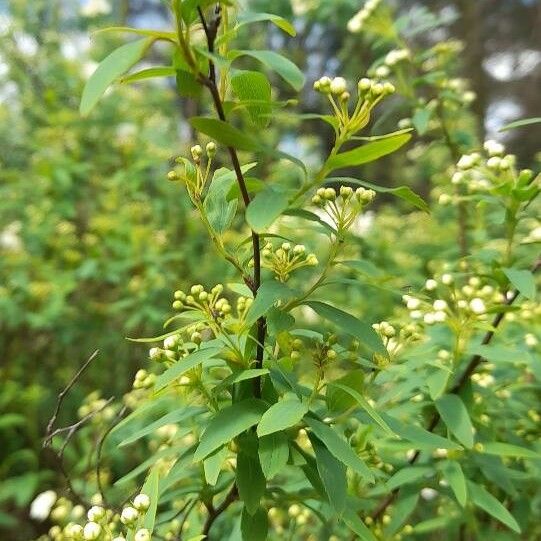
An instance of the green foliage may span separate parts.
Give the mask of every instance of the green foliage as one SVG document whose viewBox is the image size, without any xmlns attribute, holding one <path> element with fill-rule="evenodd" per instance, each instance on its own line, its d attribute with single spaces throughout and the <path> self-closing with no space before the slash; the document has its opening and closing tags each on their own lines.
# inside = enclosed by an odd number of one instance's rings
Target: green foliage
<svg viewBox="0 0 541 541">
<path fill-rule="evenodd" d="M 23 197 L 6 192 L 7 223 L 3 231 L 7 284 L 0 292 L 0 302 L 10 315 L 1 325 L 16 338 L 26 327 L 46 332 L 71 352 L 80 335 L 66 335 L 57 323 L 71 317 L 85 324 L 87 304 L 76 296 L 80 287 L 92 303 L 120 303 L 100 329 L 105 335 L 116 322 L 116 336 L 152 336 L 131 341 L 151 344 L 147 367 L 136 370 L 131 389 L 115 402 L 91 392 L 77 411 L 80 422 L 47 435 L 62 469 L 71 464 L 64 495 L 45 513 L 54 525 L 40 540 L 180 538 L 256 541 L 268 539 L 387 539 L 497 535 L 503 527 L 533 539 L 541 533 L 531 511 L 540 497 L 539 413 L 535 410 L 541 372 L 534 354 L 541 317 L 536 300 L 539 174 L 519 167 L 499 142 L 477 143 L 467 105 L 473 98 L 463 83 L 450 83 L 461 47 L 446 41 L 421 52 L 409 48 L 412 36 L 442 23 L 428 13 L 417 21 L 395 20 L 387 2 L 371 0 L 347 24 L 354 39 L 361 30 L 375 57 L 366 77 L 355 64 L 355 88 L 346 78 L 322 76 L 313 83 L 314 96 L 325 101 L 330 111 L 296 114 L 294 106 L 307 104 L 304 71 L 280 52 L 246 48 L 243 32 L 270 21 L 289 46 L 297 28 L 282 16 L 249 11 L 229 1 L 174 0 L 169 6 L 173 32 L 113 27 L 112 33 L 145 36 L 120 46 L 115 41 L 83 88 L 79 112 L 86 116 L 113 84 L 116 89 L 89 118 L 81 119 L 68 105 L 76 92 L 67 85 L 51 119 L 40 120 L 32 140 L 38 150 L 28 171 L 35 184 L 21 184 L 17 170 L 25 161 L 8 154 L 8 183 L 22 187 Z M 2 473 L 22 457 L 32 466 L 16 472 L 0 490 L 0 500 L 14 508 L 27 506 L 41 484 L 51 479 L 31 445 L 2 457 Z M 168 115 L 181 100 L 193 137 L 190 150 L 177 148 Z M 111 144 L 116 116 L 134 119 L 147 136 L 133 134 L 128 143 Z M 0 433 L 25 432 L 17 401 L 0 419 Z M 305 122 L 314 121 L 328 134 L 326 147 L 307 143 L 301 134 Z M 382 160 L 398 181 L 389 186 L 355 177 L 379 178 Z M 420 196 L 409 183 L 424 166 L 432 173 Z M 112 379 L 121 354 L 108 352 L 103 378 Z M 173 291 L 170 318 L 156 307 L 165 290 Z M 125 301 L 112 301 L 100 292 L 111 289 L 130 292 Z M 2 390 L 1 403 L 9 403 L 19 384 Z M 174 75 L 176 92 L 155 82 Z M 294 133 L 295 157 L 282 150 Z M 13 527 L 8 514 L 1 513 L 0 525 Z M 160 63 L 138 71 L 138 61 Z M 283 92 L 300 100 L 277 101 Z M 15 215 L 26 202 L 25 221 Z M 395 127 L 397 111 L 407 120 Z M 157 121 L 146 115 L 157 106 Z M 82 315 L 70 306 L 81 301 Z M 58 59 L 60 73 L 69 68 Z M 346 176 L 330 177 L 339 168 Z"/>
</svg>

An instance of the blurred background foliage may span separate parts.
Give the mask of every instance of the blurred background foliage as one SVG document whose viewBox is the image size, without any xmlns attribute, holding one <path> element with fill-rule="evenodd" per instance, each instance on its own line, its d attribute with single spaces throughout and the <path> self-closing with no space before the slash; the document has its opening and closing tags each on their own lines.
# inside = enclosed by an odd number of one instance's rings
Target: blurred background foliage
<svg viewBox="0 0 541 541">
<path fill-rule="evenodd" d="M 183 119 L 197 113 L 196 103 L 176 97 L 172 80 L 116 87 L 89 118 L 81 118 L 77 109 L 83 84 L 96 65 L 122 39 L 108 34 L 92 34 L 98 27 L 126 24 L 152 28 L 169 26 L 164 3 L 157 0 L 9 0 L 0 4 L 0 345 L 0 539 L 30 539 L 37 527 L 26 519 L 29 502 L 42 487 L 53 486 L 55 464 L 41 450 L 42 436 L 58 392 L 92 351 L 99 348 L 101 354 L 67 400 L 61 416 L 71 420 L 86 393 L 99 387 L 105 397 L 126 392 L 148 349 L 124 340 L 126 336 L 154 336 L 169 310 L 171 290 L 194 282 L 211 283 L 213 275 L 227 278 L 228 269 L 219 267 L 211 246 L 177 188 L 164 180 L 172 159 L 193 144 L 190 129 Z M 498 127 L 517 118 L 538 116 L 541 81 L 541 8 L 538 2 L 522 0 L 403 0 L 393 3 L 406 26 L 408 20 L 426 21 L 425 29 L 408 36 L 410 45 L 420 50 L 452 37 L 465 42 L 459 65 L 448 67 L 470 81 L 477 98 L 472 105 L 475 116 L 460 112 L 464 148 L 497 134 L 518 157 L 519 167 L 535 164 L 541 134 L 535 126 L 498 135 Z M 294 20 L 299 35 L 292 39 L 269 27 L 257 34 L 243 33 L 238 38 L 251 48 L 286 49 L 291 59 L 301 67 L 309 81 L 299 99 L 300 112 L 317 112 L 320 103 L 310 84 L 324 74 L 360 78 L 384 52 L 383 42 L 345 31 L 347 23 L 363 4 L 357 0 L 253 0 L 246 3 L 255 10 L 277 13 Z M 428 260 L 457 252 L 454 231 L 430 221 L 430 234 L 426 231 L 429 218 L 405 205 L 406 215 L 381 208 L 381 235 L 367 238 L 359 234 L 359 248 L 379 269 L 408 269 L 408 276 L 420 281 L 426 276 Z M 425 196 L 450 162 L 447 148 L 428 134 L 408 150 L 362 170 L 365 178 L 383 185 L 406 184 Z M 282 130 L 276 134 L 282 148 L 317 162 L 331 143 L 331 131 L 323 132 L 317 122 L 289 123 L 285 112 Z M 393 131 L 400 120 L 413 114 L 417 98 L 404 96 L 386 108 L 371 132 Z M 362 302 L 370 307 L 374 321 L 391 312 L 397 297 L 380 289 L 362 293 Z M 286 98 L 289 92 L 277 78 L 272 82 Z M 160 63 L 160 48 L 155 48 L 156 64 Z M 399 238 L 403 249 L 395 249 Z"/>
</svg>

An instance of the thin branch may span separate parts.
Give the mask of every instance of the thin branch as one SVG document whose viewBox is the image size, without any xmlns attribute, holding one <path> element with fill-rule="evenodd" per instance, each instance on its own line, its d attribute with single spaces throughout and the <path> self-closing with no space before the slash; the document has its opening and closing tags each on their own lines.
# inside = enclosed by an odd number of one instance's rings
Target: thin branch
<svg viewBox="0 0 541 541">
<path fill-rule="evenodd" d="M 449 392 L 453 394 L 459 394 L 478 367 L 485 359 L 480 355 L 476 353 L 470 360 L 466 368 L 455 384 Z M 385 511 L 396 499 L 399 493 L 399 489 L 395 489 L 380 502 L 370 514 L 370 517 L 375 520 L 379 518 Z M 481 343 L 483 345 L 488 345 L 493 339 L 495 332 L 502 322 L 504 318 L 504 311 L 497 314 L 492 322 L 491 329 L 485 334 Z M 426 431 L 433 432 L 437 426 L 441 418 L 438 412 L 434 412 Z M 514 290 L 506 299 L 505 306 L 511 306 L 519 296 L 519 290 Z M 414 454 L 408 461 L 410 465 L 415 464 L 420 456 L 420 451 L 416 450 Z M 530 271 L 533 273 L 537 272 L 541 267 L 541 260 L 539 258 Z"/>
<path fill-rule="evenodd" d="M 65 397 L 91 363 L 97 356 L 100 350 L 96 350 L 88 359 L 83 365 L 77 372 L 72 379 L 63 390 L 59 393 L 55 409 L 53 414 L 48 423 L 46 431 L 46 438 L 43 446 L 47 446 L 46 444 L 50 443 L 50 439 L 53 428 L 56 421 L 62 405 L 63 401 Z"/>
<path fill-rule="evenodd" d="M 215 508 L 210 504 L 208 508 L 209 509 L 209 513 L 203 529 L 202 534 L 208 536 L 210 530 L 213 524 L 218 517 L 238 498 L 238 490 L 236 484 L 233 485 L 221 504 Z"/>
<path fill-rule="evenodd" d="M 223 123 L 227 121 L 217 84 L 215 63 L 210 59 L 208 76 L 200 75 L 200 80 L 209 90 L 219 118 Z M 245 280 L 255 296 L 256 296 L 261 283 L 260 237 L 255 231 L 251 230 L 254 269 L 253 278 Z M 214 46 L 221 20 L 220 11 L 216 9 L 216 15 L 209 24 L 205 18 L 203 11 L 198 7 L 199 16 L 206 36 L 209 53 L 214 53 Z M 247 208 L 251 200 L 235 147 L 229 146 L 228 149 L 243 201 Z M 263 363 L 264 351 L 263 345 L 266 337 L 266 319 L 262 317 L 257 320 L 257 329 L 256 368 L 261 368 Z M 261 377 L 253 379 L 254 397 L 261 398 Z"/>
<path fill-rule="evenodd" d="M 112 422 L 107 429 L 103 434 L 100 439 L 97 446 L 96 459 L 96 477 L 98 488 L 99 493 L 104 503 L 109 507 L 108 501 L 105 495 L 102 484 L 101 479 L 101 458 L 104 444 L 106 439 L 113 429 L 117 426 L 119 422 L 122 418 L 127 410 L 127 406 L 123 406 L 117 414 Z"/>
</svg>

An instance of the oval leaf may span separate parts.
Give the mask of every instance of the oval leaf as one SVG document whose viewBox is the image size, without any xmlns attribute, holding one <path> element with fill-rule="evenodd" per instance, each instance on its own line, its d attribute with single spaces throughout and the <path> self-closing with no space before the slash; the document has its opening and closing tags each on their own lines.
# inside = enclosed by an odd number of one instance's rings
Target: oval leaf
<svg viewBox="0 0 541 541">
<path fill-rule="evenodd" d="M 155 39 L 152 38 L 145 38 L 128 43 L 116 49 L 101 62 L 86 83 L 83 92 L 80 105 L 80 114 L 87 115 L 94 107 L 110 85 L 135 64 L 139 61 L 145 52 Z"/>
<path fill-rule="evenodd" d="M 295 399 L 284 399 L 270 407 L 262 417 L 257 429 L 257 433 L 259 437 L 274 433 L 291 427 L 297 424 L 301 420 L 308 410 L 307 404 Z"/>
<path fill-rule="evenodd" d="M 263 401 L 255 399 L 246 399 L 221 410 L 211 419 L 202 436 L 194 455 L 194 462 L 201 461 L 221 446 L 231 441 L 237 436 L 246 430 L 258 423 L 266 409 L 266 405 Z"/>
</svg>

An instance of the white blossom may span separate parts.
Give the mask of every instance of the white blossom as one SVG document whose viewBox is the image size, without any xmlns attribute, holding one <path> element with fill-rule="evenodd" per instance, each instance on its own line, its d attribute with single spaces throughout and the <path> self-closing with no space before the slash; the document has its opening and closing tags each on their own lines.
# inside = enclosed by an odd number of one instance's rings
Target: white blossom
<svg viewBox="0 0 541 541">
<path fill-rule="evenodd" d="M 85 17 L 94 17 L 102 15 L 108 15 L 112 10 L 111 6 L 108 0 L 88 0 L 85 4 L 81 9 L 81 14 Z"/>
<path fill-rule="evenodd" d="M 57 496 L 56 492 L 52 490 L 48 490 L 39 494 L 32 502 L 30 508 L 30 517 L 35 520 L 44 521 L 49 515 L 53 506 L 57 500 Z"/>
</svg>

